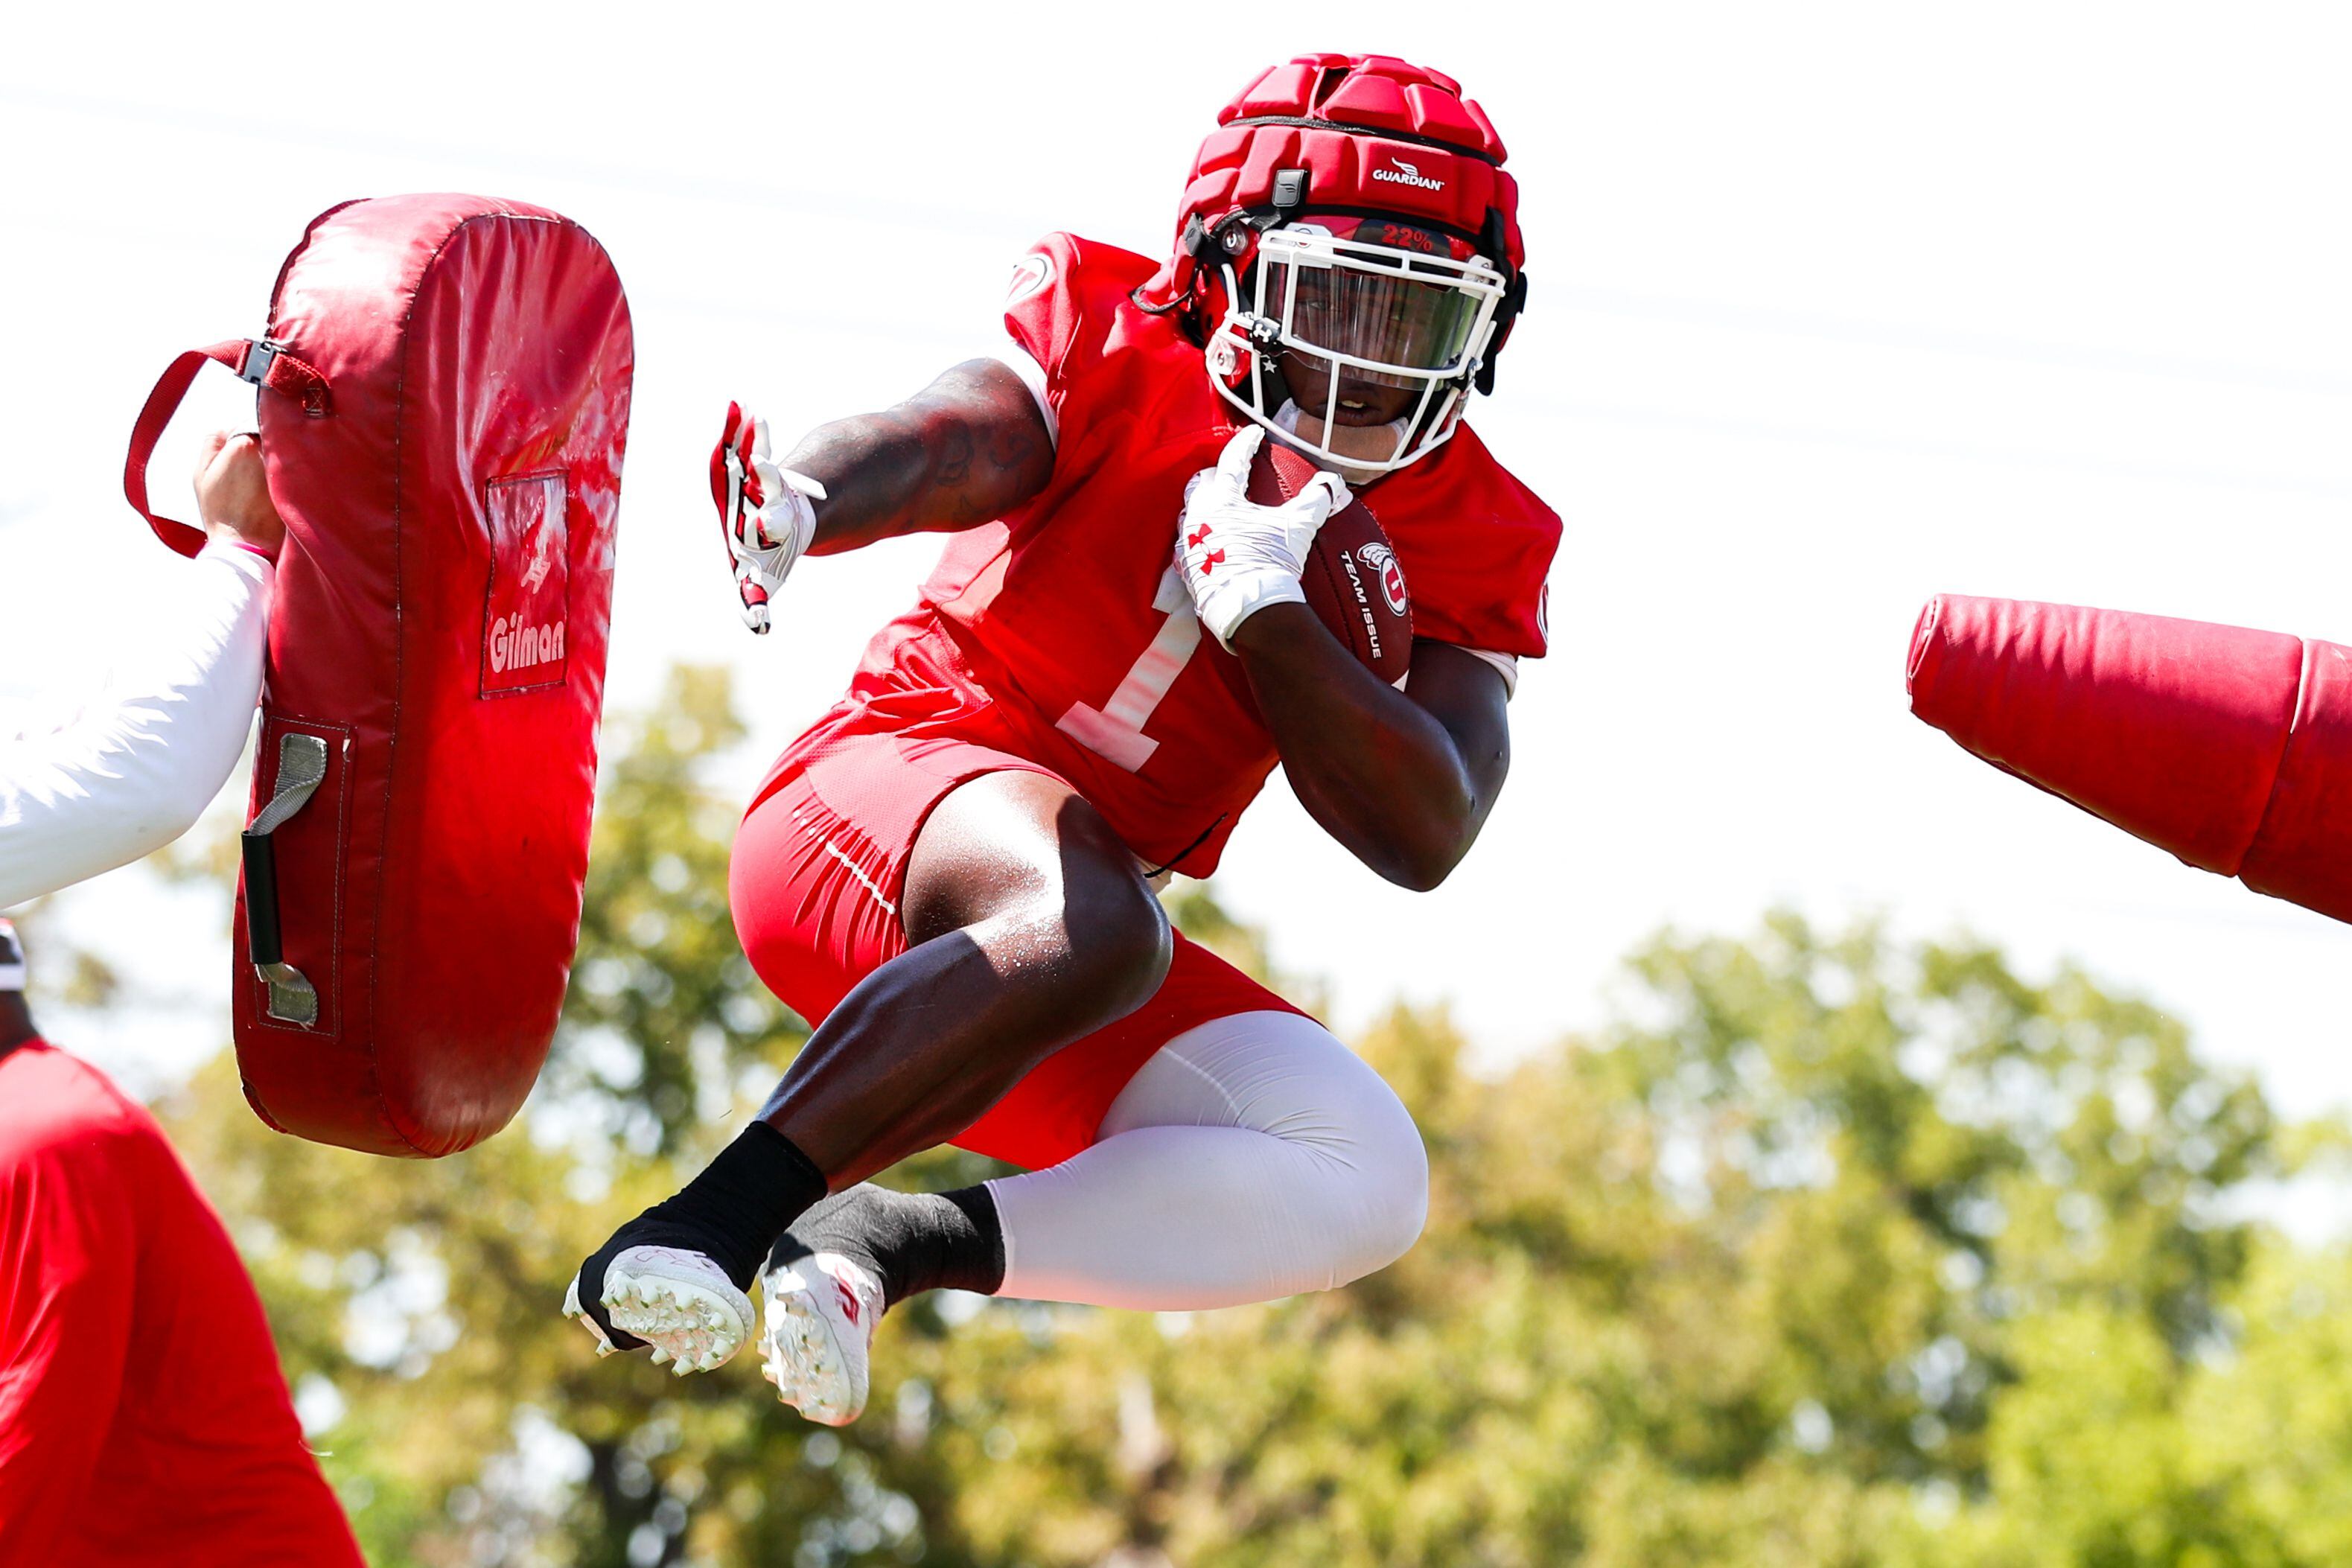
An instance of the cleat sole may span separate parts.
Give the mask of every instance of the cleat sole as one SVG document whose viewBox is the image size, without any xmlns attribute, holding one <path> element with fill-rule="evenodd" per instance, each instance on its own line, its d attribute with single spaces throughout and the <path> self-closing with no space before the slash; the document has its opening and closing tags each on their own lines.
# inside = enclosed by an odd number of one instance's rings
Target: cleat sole
<svg viewBox="0 0 2352 1568">
<path fill-rule="evenodd" d="M 607 1268 L 603 1302 L 614 1327 L 654 1346 L 652 1359 L 680 1376 L 722 1365 L 751 1338 L 759 1322 L 748 1297 L 734 1287 L 717 1265 L 700 1254 L 673 1248 L 645 1247 L 624 1250 Z"/>
<path fill-rule="evenodd" d="M 577 1275 L 567 1284 L 562 1310 L 565 1316 L 577 1321 L 593 1337 L 596 1357 L 600 1359 L 622 1352 L 607 1338 L 603 1329 L 583 1310 L 579 1300 Z"/>
</svg>

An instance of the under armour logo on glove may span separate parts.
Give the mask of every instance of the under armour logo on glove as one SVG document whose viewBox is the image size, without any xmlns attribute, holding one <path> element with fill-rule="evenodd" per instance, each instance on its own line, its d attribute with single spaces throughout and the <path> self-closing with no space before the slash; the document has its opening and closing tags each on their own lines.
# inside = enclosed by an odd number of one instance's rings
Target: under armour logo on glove
<svg viewBox="0 0 2352 1568">
<path fill-rule="evenodd" d="M 1198 472 L 1187 484 L 1175 554 L 1180 572 L 1191 593 L 1201 622 L 1229 649 L 1232 634 L 1247 616 L 1268 604 L 1306 601 L 1299 577 L 1315 536 L 1328 516 L 1348 507 L 1352 496 L 1337 475 L 1318 472 L 1294 499 L 1273 508 L 1249 500 L 1247 490 L 1252 464 L 1265 437 L 1263 428 L 1253 424 L 1234 435 L 1213 467 Z M 1206 548 L 1213 536 L 1218 548 Z"/>
<path fill-rule="evenodd" d="M 769 604 L 814 536 L 816 521 L 812 502 L 827 499 L 821 482 L 779 467 L 772 460 L 768 425 L 730 402 L 724 428 L 710 460 L 710 481 L 747 626 L 761 635 L 770 629 Z"/>
</svg>

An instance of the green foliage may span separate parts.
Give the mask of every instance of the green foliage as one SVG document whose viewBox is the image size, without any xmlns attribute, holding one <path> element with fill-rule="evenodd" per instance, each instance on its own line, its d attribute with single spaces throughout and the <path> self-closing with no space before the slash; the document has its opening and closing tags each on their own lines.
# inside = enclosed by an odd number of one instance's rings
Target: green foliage
<svg viewBox="0 0 2352 1568">
<path fill-rule="evenodd" d="M 616 1223 L 689 1174 L 758 1102 L 802 1036 L 744 967 L 725 910 L 725 858 L 736 813 L 702 771 L 739 733 L 720 676 L 683 670 L 658 711 L 615 726 L 576 980 L 556 1058 L 524 1121 L 475 1152 L 431 1165 L 382 1162 L 269 1135 L 245 1110 L 223 1060 L 173 1107 L 173 1130 L 247 1249 L 333 1476 L 381 1568 L 499 1563 L 1315 1565 L 2000 1568 L 2339 1564 L 2352 1549 L 2352 1258 L 2295 1248 L 2247 1219 L 2246 1185 L 2345 1148 L 2341 1130 L 2280 1129 L 2253 1086 L 2198 1060 L 2176 1021 L 2069 970 L 2036 986 L 1979 944 L 1898 944 L 1873 925 L 1828 935 L 1779 914 L 1747 939 L 1661 940 L 1632 959 L 1630 1015 L 1595 1038 L 1534 1054 L 1497 1079 L 1465 1070 L 1465 1043 L 1443 1012 L 1396 1009 L 1357 1042 L 1420 1118 L 1433 1157 L 1432 1221 L 1414 1253 L 1349 1290 L 1226 1312 L 1158 1316 L 926 1299 L 885 1321 L 869 1415 L 836 1436 L 780 1409 L 749 1362 L 680 1381 L 635 1357 L 598 1363 L 556 1306 L 575 1261 Z M 1265 974 L 1266 947 L 1197 887 L 1171 899 L 1184 929 Z M 972 1180 L 982 1163 L 941 1151 L 893 1173 L 924 1186 Z"/>
<path fill-rule="evenodd" d="M 615 1128 L 637 1152 L 674 1156 L 688 1138 L 698 1110 L 709 1121 L 750 1064 L 759 1063 L 762 1094 L 804 1031 L 757 982 L 734 937 L 728 899 L 727 860 L 741 803 L 722 799 L 700 783 L 701 765 L 744 736 L 723 669 L 684 668 L 674 670 L 662 702 L 650 713 L 617 716 L 605 736 L 612 760 L 601 789 L 577 960 L 550 1088 L 558 1096 L 585 1089 L 625 1123 Z"/>
</svg>

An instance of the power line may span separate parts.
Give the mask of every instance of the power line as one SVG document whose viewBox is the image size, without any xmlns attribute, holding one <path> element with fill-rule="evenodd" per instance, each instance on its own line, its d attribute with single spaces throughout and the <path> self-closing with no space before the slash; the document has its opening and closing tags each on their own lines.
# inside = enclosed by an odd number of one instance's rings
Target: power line
<svg viewBox="0 0 2352 1568">
<path fill-rule="evenodd" d="M 1591 286 L 1545 287 L 1543 300 L 1612 316 L 1735 329 L 1786 336 L 2136 375 L 2204 384 L 2229 385 L 2337 397 L 2352 397 L 2352 376 L 2118 349 L 2048 342 L 1990 332 L 1874 321 Z"/>
<path fill-rule="evenodd" d="M 990 239 L 1046 232 L 1058 219 L 1052 214 L 1015 216 L 1002 209 L 927 201 L 919 212 L 907 205 L 730 177 L 722 181 L 680 170 L 635 170 L 590 160 L 502 152 L 488 159 L 479 144 L 305 129 L 298 139 L 278 122 L 211 110 L 111 100 L 13 84 L 0 86 L 0 101 L 168 129 L 194 130 L 299 146 L 437 162 L 499 163 L 559 178 L 659 196 L 759 206 L 804 218 L 825 217 Z M 1788 337 L 2106 372 L 2203 384 L 2239 386 L 2334 397 L 2352 397 L 2352 375 L 2037 340 L 1978 331 L 1879 321 L 1544 279 L 1540 300 L 1622 318 L 1767 332 Z"/>
<path fill-rule="evenodd" d="M 2311 496 L 2334 500 L 2352 499 L 2352 482 L 2308 476 L 2282 475 L 2108 458 L 2084 452 L 2000 447 L 1914 437 L 1882 437 L 1856 431 L 1758 419 L 1690 414 L 1598 402 L 1537 397 L 1513 400 L 1512 417 L 1549 416 L 1664 429 L 1677 429 L 1786 443 L 1841 447 L 1893 456 L 1923 457 L 2000 466 L 2041 468 L 2162 483 Z"/>
</svg>

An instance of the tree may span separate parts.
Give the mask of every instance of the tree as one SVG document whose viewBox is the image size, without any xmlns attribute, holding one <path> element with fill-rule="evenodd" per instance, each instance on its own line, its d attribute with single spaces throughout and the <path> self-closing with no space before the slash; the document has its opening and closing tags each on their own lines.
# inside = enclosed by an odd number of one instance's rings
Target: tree
<svg viewBox="0 0 2352 1568">
<path fill-rule="evenodd" d="M 740 733 L 721 676 L 682 670 L 654 713 L 615 721 L 573 991 L 547 1077 L 519 1124 L 469 1153 L 430 1164 L 381 1161 L 270 1135 L 244 1110 L 226 1059 L 205 1069 L 172 1108 L 171 1126 L 251 1260 L 328 1463 L 376 1563 L 1095 1565 L 1778 1565 L 2312 1564 L 2352 1561 L 2340 1499 L 2352 1484 L 2352 1261 L 2293 1247 L 2250 1219 L 2241 1194 L 2293 1163 L 2257 1089 L 2198 1060 L 2178 1023 L 2069 969 L 2036 985 L 1978 942 L 1901 944 L 1870 923 L 1832 934 L 1778 913 L 1747 938 L 1660 939 L 1629 961 L 1635 999 L 1620 1022 L 1482 1078 L 1443 1010 L 1394 1009 L 1357 1043 L 1413 1109 L 1433 1152 L 1433 1216 L 1411 1256 L 1348 1290 L 1233 1311 L 1155 1317 L 952 1297 L 922 1299 L 885 1320 L 868 1415 L 835 1435 L 778 1407 L 750 1362 L 680 1381 L 635 1357 L 599 1363 L 555 1308 L 571 1268 L 612 1226 L 698 1168 L 766 1093 L 803 1032 L 748 973 L 726 918 L 724 863 L 736 814 L 706 771 Z M 1268 944 L 1194 887 L 1171 901 L 1187 930 L 1265 974 Z M 942 1150 L 890 1173 L 907 1184 L 961 1184 L 992 1167 Z"/>
</svg>

